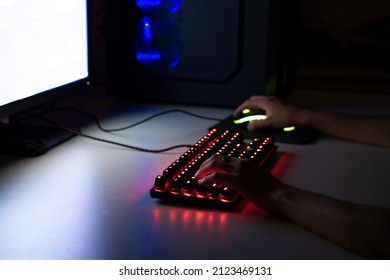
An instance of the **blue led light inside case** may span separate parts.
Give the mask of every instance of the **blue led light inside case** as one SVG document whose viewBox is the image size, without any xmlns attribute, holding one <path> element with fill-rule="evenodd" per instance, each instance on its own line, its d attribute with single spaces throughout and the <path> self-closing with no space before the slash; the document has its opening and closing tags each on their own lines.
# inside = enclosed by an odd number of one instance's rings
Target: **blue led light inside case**
<svg viewBox="0 0 390 280">
<path fill-rule="evenodd" d="M 142 17 L 137 27 L 136 38 L 136 47 L 135 58 L 144 66 L 150 68 L 164 68 L 173 69 L 179 65 L 181 58 L 181 29 L 175 19 L 170 16 L 161 17 L 149 15 Z"/>
<path fill-rule="evenodd" d="M 146 13 L 151 14 L 173 14 L 177 12 L 180 8 L 182 3 L 182 0 L 135 0 L 136 4 L 140 9 Z"/>
<path fill-rule="evenodd" d="M 156 61 L 157 61 L 161 59 L 161 54 L 157 52 L 153 52 L 153 51 L 151 52 L 138 52 L 136 53 L 136 57 L 139 61 L 147 63 L 147 62 Z"/>
</svg>

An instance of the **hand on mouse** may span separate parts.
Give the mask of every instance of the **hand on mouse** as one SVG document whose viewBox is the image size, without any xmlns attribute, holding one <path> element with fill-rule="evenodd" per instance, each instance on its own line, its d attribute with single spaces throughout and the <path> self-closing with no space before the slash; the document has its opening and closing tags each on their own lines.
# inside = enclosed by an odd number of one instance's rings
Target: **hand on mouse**
<svg viewBox="0 0 390 280">
<path fill-rule="evenodd" d="M 267 118 L 265 120 L 253 121 L 249 122 L 247 128 L 248 130 L 253 131 L 262 128 L 277 128 L 277 129 L 296 124 L 296 120 L 299 115 L 299 108 L 293 107 L 295 106 L 285 104 L 281 101 L 275 97 L 257 96 L 252 96 L 238 107 L 234 112 L 234 116 L 239 116 L 243 110 L 247 108 L 252 109 L 260 108 L 266 111 Z"/>
<path fill-rule="evenodd" d="M 277 129 L 289 126 L 297 126 L 309 128 L 331 135 L 356 142 L 386 147 L 390 147 L 390 115 L 376 115 L 370 116 L 318 111 L 286 104 L 274 97 L 258 96 L 252 96 L 235 110 L 234 115 L 238 117 L 245 108 L 254 109 L 259 108 L 266 111 L 267 118 L 263 120 L 248 122 L 247 130 L 253 131 L 262 128 L 273 128 Z"/>
</svg>

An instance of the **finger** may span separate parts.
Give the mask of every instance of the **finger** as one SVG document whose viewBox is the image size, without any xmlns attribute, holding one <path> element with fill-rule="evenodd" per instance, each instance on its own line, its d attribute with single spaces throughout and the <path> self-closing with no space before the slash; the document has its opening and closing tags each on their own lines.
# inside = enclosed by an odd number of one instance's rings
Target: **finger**
<svg viewBox="0 0 390 280">
<path fill-rule="evenodd" d="M 265 109 L 264 107 L 265 101 L 261 99 L 257 100 L 258 99 L 254 99 L 252 100 L 248 100 L 239 106 L 234 112 L 234 116 L 240 116 L 241 114 L 244 109 L 253 109 L 258 108 Z"/>
<path fill-rule="evenodd" d="M 233 115 L 237 117 L 241 115 L 241 114 L 244 109 L 249 107 L 249 104 L 248 106 L 249 101 L 246 101 L 236 108 L 233 114 Z"/>
<path fill-rule="evenodd" d="M 229 164 L 230 158 L 230 157 L 222 155 L 217 155 L 215 154 L 208 159 L 204 161 L 194 176 L 196 178 L 202 178 L 212 173 L 219 172 L 225 173 L 230 172 L 232 168 L 230 162 Z"/>
<path fill-rule="evenodd" d="M 248 108 L 249 104 L 250 104 L 255 100 L 262 97 L 263 96 L 256 95 L 254 95 L 252 96 L 237 107 L 233 114 L 235 116 L 236 116 L 240 115 L 243 109 Z"/>
<path fill-rule="evenodd" d="M 217 166 L 217 162 L 222 161 L 224 161 L 223 160 L 219 158 L 223 156 L 214 154 L 203 162 L 194 176 L 196 178 L 201 178 L 206 176 L 211 173 L 221 171 L 223 171 L 224 170 Z"/>
<path fill-rule="evenodd" d="M 255 131 L 264 128 L 268 128 L 272 127 L 272 126 L 271 122 L 267 119 L 264 120 L 252 121 L 248 123 L 247 128 L 250 131 Z"/>
<path fill-rule="evenodd" d="M 247 108 L 251 109 L 258 108 L 265 110 L 269 107 L 269 102 L 273 100 L 274 99 L 273 97 L 263 96 L 252 96 L 252 97 L 239 106 L 234 112 L 234 116 L 239 116 L 243 110 Z"/>
<path fill-rule="evenodd" d="M 219 185 L 229 185 L 231 181 L 231 176 L 227 173 L 216 172 L 211 174 L 199 180 L 198 183 L 200 185 L 206 185 L 204 186 L 216 184 Z"/>
</svg>

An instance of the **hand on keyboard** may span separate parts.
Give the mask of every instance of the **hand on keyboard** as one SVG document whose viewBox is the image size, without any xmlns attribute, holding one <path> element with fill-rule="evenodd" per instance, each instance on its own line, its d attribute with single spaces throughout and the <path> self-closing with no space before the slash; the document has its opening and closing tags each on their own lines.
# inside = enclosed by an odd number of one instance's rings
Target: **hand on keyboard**
<svg viewBox="0 0 390 280">
<path fill-rule="evenodd" d="M 221 132 L 214 129 L 203 137 L 162 172 L 162 174 L 156 177 L 154 187 L 149 191 L 152 198 L 180 200 L 205 201 L 218 204 L 231 204 L 237 201 L 239 197 L 238 193 L 232 188 L 222 182 L 215 182 L 211 184 L 198 184 L 198 180 L 195 176 L 202 163 L 214 155 L 224 155 L 223 159 L 236 158 L 240 158 L 247 159 L 257 166 L 263 166 L 274 152 L 276 147 L 272 138 L 254 139 L 249 143 L 245 142 L 241 134 L 228 131 Z"/>
</svg>

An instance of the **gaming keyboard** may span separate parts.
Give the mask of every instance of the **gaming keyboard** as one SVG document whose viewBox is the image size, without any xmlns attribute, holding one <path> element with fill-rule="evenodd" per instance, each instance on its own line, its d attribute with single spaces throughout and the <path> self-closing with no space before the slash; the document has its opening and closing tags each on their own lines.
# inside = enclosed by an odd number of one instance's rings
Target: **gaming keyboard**
<svg viewBox="0 0 390 280">
<path fill-rule="evenodd" d="M 220 131 L 216 129 L 212 129 L 204 136 L 163 171 L 162 174 L 156 177 L 154 185 L 150 190 L 150 194 L 152 198 L 167 200 L 200 202 L 210 204 L 234 205 L 240 198 L 238 193 L 228 186 L 224 185 L 218 185 L 204 186 L 198 185 L 197 180 L 194 175 L 204 161 L 214 154 L 219 154 L 242 158 L 250 159 L 260 166 L 262 166 L 266 163 L 277 148 L 272 138 L 257 138 L 250 141 L 245 141 L 242 134 L 228 130 L 224 131 Z"/>
</svg>

